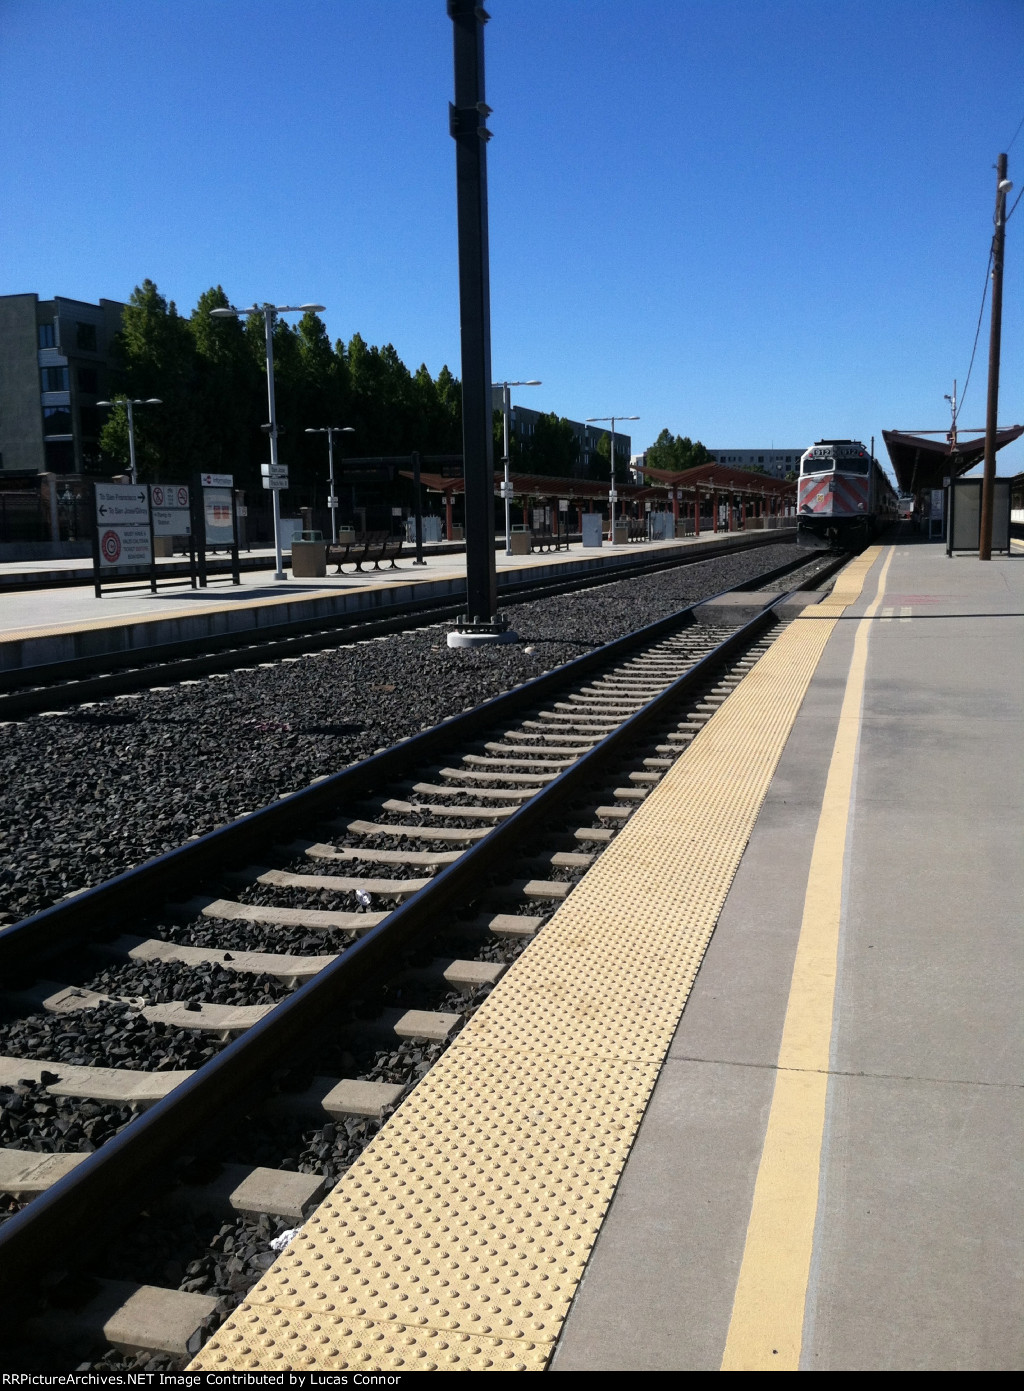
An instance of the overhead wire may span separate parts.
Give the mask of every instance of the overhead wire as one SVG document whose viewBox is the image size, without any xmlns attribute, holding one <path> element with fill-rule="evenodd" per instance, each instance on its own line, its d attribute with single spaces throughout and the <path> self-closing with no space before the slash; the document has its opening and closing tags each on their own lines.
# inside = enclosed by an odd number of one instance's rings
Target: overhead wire
<svg viewBox="0 0 1024 1391">
<path fill-rule="evenodd" d="M 993 249 L 991 246 L 986 271 L 982 297 L 968 372 L 953 421 L 954 428 L 956 424 L 956 418 L 962 409 L 963 403 L 969 385 L 977 348 L 987 294 L 993 258 Z"/>
</svg>

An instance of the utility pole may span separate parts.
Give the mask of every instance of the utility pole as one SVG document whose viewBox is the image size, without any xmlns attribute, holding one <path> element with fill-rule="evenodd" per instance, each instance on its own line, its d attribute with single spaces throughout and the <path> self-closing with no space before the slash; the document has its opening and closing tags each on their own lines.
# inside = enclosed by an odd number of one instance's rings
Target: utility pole
<svg viewBox="0 0 1024 1391">
<path fill-rule="evenodd" d="M 992 262 L 992 295 L 988 387 L 979 546 L 979 560 L 991 560 L 996 460 L 996 444 L 1000 356 L 1003 267 L 1005 235 L 1005 199 L 1013 185 L 1007 180 L 1007 153 L 1001 153 L 997 163 L 997 185 Z"/>
</svg>

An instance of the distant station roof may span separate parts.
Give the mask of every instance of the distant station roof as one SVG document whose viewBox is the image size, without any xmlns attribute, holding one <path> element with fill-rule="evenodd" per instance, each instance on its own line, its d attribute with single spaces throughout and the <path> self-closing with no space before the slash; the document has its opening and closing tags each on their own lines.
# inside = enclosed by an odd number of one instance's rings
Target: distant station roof
<svg viewBox="0 0 1024 1391">
<path fill-rule="evenodd" d="M 513 472 L 510 476 L 513 494 L 517 496 L 595 500 L 608 499 L 609 482 L 541 475 L 527 475 Z M 465 481 L 463 477 L 449 477 L 421 471 L 421 483 L 430 491 L 455 496 L 465 492 Z M 633 499 L 651 496 L 652 489 L 632 484 L 619 484 L 617 488 L 619 497 Z M 503 471 L 494 471 L 494 492 L 499 493 L 504 476 Z M 402 470 L 401 476 L 411 480 L 414 476 L 412 471 Z"/>
<path fill-rule="evenodd" d="M 685 470 L 671 470 L 642 465 L 641 470 L 648 482 L 670 490 L 674 488 L 691 489 L 696 487 L 764 496 L 793 497 L 797 483 L 779 479 L 769 475 L 715 463 L 709 463 Z"/>
<path fill-rule="evenodd" d="M 944 478 L 961 476 L 980 462 L 984 455 L 984 436 L 967 440 L 959 439 L 955 453 L 949 440 L 937 434 L 932 436 L 883 429 L 882 434 L 896 476 L 899 492 L 906 494 L 916 494 L 923 489 L 942 488 Z M 1024 432 L 1024 425 L 1014 425 L 997 431 L 995 439 L 996 451 L 1020 437 Z"/>
</svg>

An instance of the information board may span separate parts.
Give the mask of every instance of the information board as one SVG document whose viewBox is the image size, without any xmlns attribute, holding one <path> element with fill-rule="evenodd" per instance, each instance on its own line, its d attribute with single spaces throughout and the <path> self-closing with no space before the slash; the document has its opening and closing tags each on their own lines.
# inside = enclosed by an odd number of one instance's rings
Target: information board
<svg viewBox="0 0 1024 1391">
<path fill-rule="evenodd" d="M 203 486 L 203 503 L 206 538 L 207 542 L 214 545 L 232 544 L 234 540 L 233 511 L 232 491 L 228 488 L 214 488 Z"/>
</svg>

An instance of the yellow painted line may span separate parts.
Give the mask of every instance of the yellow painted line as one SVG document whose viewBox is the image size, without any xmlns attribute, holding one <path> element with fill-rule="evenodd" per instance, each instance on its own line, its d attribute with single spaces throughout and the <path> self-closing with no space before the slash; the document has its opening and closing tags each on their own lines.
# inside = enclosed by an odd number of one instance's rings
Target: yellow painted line
<svg viewBox="0 0 1024 1391">
<path fill-rule="evenodd" d="M 833 1020 L 846 840 L 860 727 L 871 620 L 880 608 L 893 551 L 891 547 L 878 579 L 875 596 L 858 625 L 812 856 L 772 1101 L 721 1370 L 798 1370 L 818 1199 Z"/>
<path fill-rule="evenodd" d="M 575 1293 L 790 730 L 843 603 L 834 602 L 831 621 L 795 620 L 769 648 L 629 821 L 294 1240 L 191 1365 L 198 1370 L 541 1370 L 546 1366 Z M 840 579 L 845 603 L 858 595 L 878 550 L 855 560 Z"/>
</svg>

